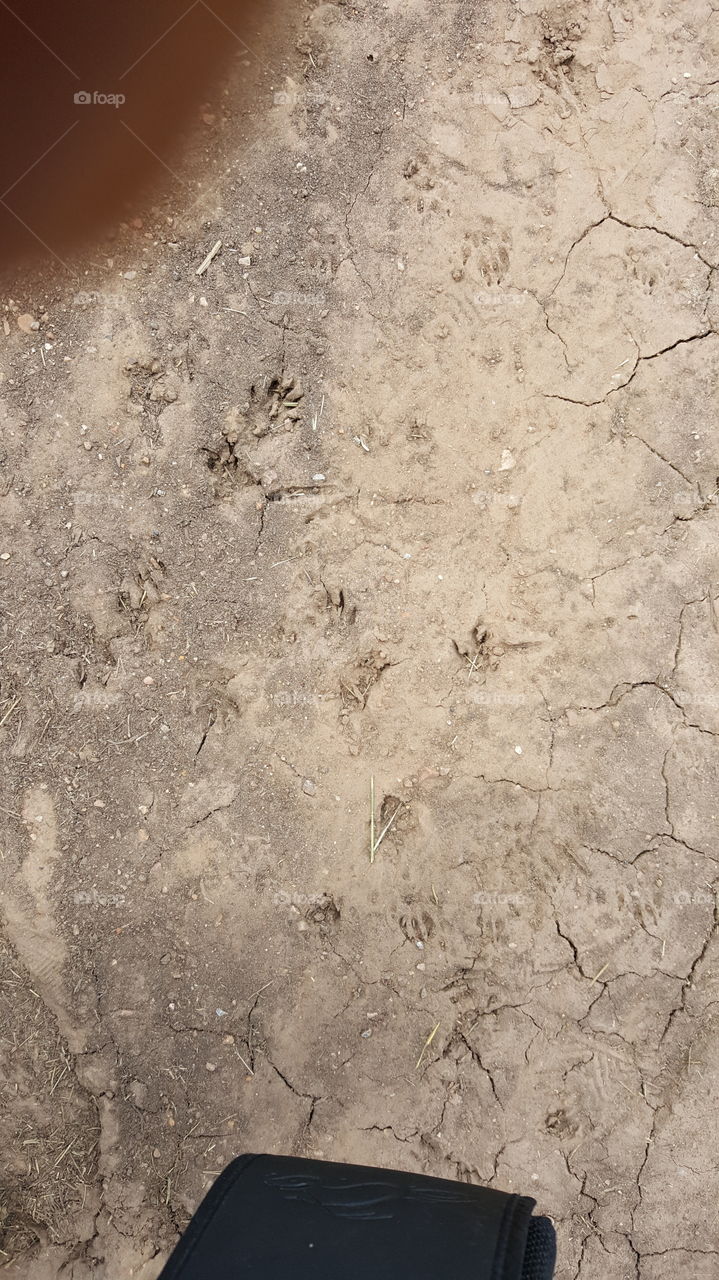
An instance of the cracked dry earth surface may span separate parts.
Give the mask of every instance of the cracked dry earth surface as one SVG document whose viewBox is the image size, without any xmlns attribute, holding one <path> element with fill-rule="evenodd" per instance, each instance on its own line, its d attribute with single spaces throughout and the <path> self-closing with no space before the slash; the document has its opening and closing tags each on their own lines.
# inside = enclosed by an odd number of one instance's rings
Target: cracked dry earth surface
<svg viewBox="0 0 719 1280">
<path fill-rule="evenodd" d="M 716 895 L 719 709 L 717 548 L 718 5 L 703 0 L 366 2 L 296 6 L 275 36 L 258 35 L 199 120 L 181 171 L 194 194 L 170 180 L 86 256 L 7 283 L 2 361 L 2 867 L 0 1217 L 8 1273 L 37 1280 L 152 1279 L 214 1176 L 237 1152 L 266 1150 L 393 1166 L 533 1194 L 558 1225 L 560 1280 L 706 1280 L 716 1274 L 719 987 Z M 369 781 L 374 777 L 378 846 L 370 864 Z M 224 246 L 201 278 L 194 271 L 218 238 Z"/>
</svg>

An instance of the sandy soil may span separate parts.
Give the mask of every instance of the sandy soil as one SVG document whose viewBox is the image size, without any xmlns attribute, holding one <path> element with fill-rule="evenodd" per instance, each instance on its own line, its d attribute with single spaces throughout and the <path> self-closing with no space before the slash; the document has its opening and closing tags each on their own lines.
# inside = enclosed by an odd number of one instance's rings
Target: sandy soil
<svg viewBox="0 0 719 1280">
<path fill-rule="evenodd" d="M 396 1166 L 531 1193 L 559 1226 L 559 1280 L 710 1280 L 719 1250 L 717 1151 L 719 698 L 717 568 L 718 173 L 717 1 L 361 0 L 295 8 L 283 32 L 250 39 L 229 85 L 205 108 L 179 174 L 81 259 L 25 275 L 6 287 L 2 314 L 2 794 L 0 1216 L 8 1274 L 40 1280 L 152 1279 L 214 1175 L 239 1151 L 268 1150 Z M 375 788 L 375 858 L 370 862 L 370 779 Z M 223 247 L 200 278 L 195 269 L 218 239 Z M 236 86 L 252 77 L 251 111 Z"/>
</svg>

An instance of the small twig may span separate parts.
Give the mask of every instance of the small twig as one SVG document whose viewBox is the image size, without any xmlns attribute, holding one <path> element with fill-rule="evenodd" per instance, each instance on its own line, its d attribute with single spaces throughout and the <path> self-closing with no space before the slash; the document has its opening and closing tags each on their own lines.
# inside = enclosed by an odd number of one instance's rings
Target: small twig
<svg viewBox="0 0 719 1280">
<path fill-rule="evenodd" d="M 374 863 L 375 847 L 375 789 L 374 776 L 372 775 L 370 781 L 370 863 Z"/>
<path fill-rule="evenodd" d="M 57 1078 L 49 1091 L 49 1095 L 47 1096 L 51 1096 L 55 1091 L 57 1087 L 68 1071 L 68 1066 L 69 1065 L 65 1064 L 64 1069 Z"/>
<path fill-rule="evenodd" d="M 373 852 L 376 852 L 396 818 L 400 810 L 403 806 L 403 802 L 400 801 L 394 811 L 391 817 L 386 824 L 373 846 Z"/>
<path fill-rule="evenodd" d="M 270 986 L 274 984 L 275 980 L 276 979 L 272 979 L 267 982 L 256 992 L 249 998 L 250 1002 L 256 1000 L 262 992 Z"/>
<path fill-rule="evenodd" d="M 12 704 L 9 709 L 0 720 L 0 728 L 6 722 L 19 703 L 20 700 L 18 696 Z"/>
<path fill-rule="evenodd" d="M 218 240 L 209 252 L 196 271 L 197 276 L 202 276 L 222 248 L 222 241 Z"/>
<path fill-rule="evenodd" d="M 429 1048 L 434 1039 L 441 1024 L 438 1022 L 431 1032 L 422 1048 L 420 1055 L 416 1064 L 416 1069 L 418 1069 L 422 1063 L 426 1050 Z"/>
<path fill-rule="evenodd" d="M 313 412 L 312 425 L 312 430 L 316 431 L 321 420 L 325 401 L 325 397 L 323 393 L 319 412 Z"/>
<path fill-rule="evenodd" d="M 51 722 L 51 717 L 48 718 L 40 734 L 33 745 L 33 751 L 37 748 L 44 737 Z"/>
</svg>

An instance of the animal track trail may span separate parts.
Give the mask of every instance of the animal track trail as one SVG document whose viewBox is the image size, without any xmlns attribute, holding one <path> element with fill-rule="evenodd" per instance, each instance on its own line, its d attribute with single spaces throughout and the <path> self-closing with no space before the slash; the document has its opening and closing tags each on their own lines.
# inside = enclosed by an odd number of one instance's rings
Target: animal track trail
<svg viewBox="0 0 719 1280">
<path fill-rule="evenodd" d="M 521 292 L 510 285 L 509 278 L 512 245 L 510 235 L 487 220 L 481 230 L 466 232 L 458 254 L 454 255 L 451 275 L 454 285 L 444 290 L 441 309 L 429 322 L 425 334 L 429 341 L 449 339 L 454 343 L 462 341 L 471 347 L 490 321 L 493 328 L 516 320 L 514 309 L 506 304 L 521 300 Z"/>
<path fill-rule="evenodd" d="M 161 429 L 159 420 L 164 409 L 178 398 L 176 389 L 166 379 L 167 369 L 159 360 L 150 357 L 133 360 L 124 366 L 124 372 L 129 381 L 128 404 L 141 414 L 145 431 L 154 444 L 160 443 Z"/>
<path fill-rule="evenodd" d="M 60 1031 L 73 1054 L 86 1051 L 90 1029 L 83 1026 L 77 1016 L 65 978 L 68 961 L 67 949 L 55 918 L 50 892 L 58 853 L 56 816 L 50 795 L 38 787 L 27 792 L 22 812 L 27 838 L 28 848 L 18 870 L 10 876 L 0 894 L 0 911 L 4 919 L 9 941 L 32 978 L 44 1002 L 55 1017 Z"/>
</svg>

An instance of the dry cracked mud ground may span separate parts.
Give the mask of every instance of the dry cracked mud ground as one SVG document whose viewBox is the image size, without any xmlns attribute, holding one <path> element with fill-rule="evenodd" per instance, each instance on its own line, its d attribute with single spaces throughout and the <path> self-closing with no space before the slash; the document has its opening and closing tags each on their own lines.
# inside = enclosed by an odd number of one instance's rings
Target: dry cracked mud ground
<svg viewBox="0 0 719 1280">
<path fill-rule="evenodd" d="M 360 0 L 294 7 L 281 31 L 249 37 L 228 82 L 204 108 L 182 168 L 89 252 L 5 283 L 2 359 L 2 976 L 0 1242 L 9 1274 L 35 1280 L 152 1279 L 214 1175 L 239 1151 L 266 1150 L 389 1165 L 531 1193 L 559 1227 L 559 1280 L 706 1280 L 717 1271 L 719 722 L 717 538 L 718 8 L 716 1 Z M 369 858 L 371 777 L 380 845 Z M 201 277 L 195 269 L 218 239 L 223 247 Z M 251 77 L 249 107 L 236 86 Z"/>
</svg>

